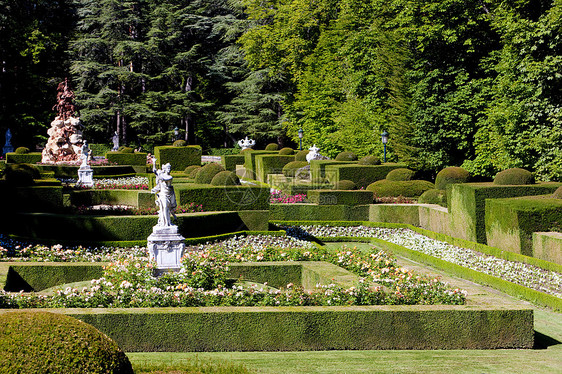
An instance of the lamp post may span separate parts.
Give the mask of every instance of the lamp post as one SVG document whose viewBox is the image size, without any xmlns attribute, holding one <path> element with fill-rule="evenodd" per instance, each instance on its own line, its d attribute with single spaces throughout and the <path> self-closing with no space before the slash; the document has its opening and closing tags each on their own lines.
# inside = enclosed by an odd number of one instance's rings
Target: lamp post
<svg viewBox="0 0 562 374">
<path fill-rule="evenodd" d="M 386 162 L 386 145 L 388 141 L 389 133 L 386 131 L 384 129 L 381 135 L 381 140 L 383 144 L 384 152 L 383 162 Z"/>
<path fill-rule="evenodd" d="M 298 132 L 299 144 L 299 150 L 303 151 L 302 150 L 302 141 L 304 132 L 302 128 L 299 128 Z"/>
<path fill-rule="evenodd" d="M 174 140 L 178 140 L 179 138 L 179 130 L 177 126 L 176 126 L 173 131 L 174 131 Z"/>
</svg>

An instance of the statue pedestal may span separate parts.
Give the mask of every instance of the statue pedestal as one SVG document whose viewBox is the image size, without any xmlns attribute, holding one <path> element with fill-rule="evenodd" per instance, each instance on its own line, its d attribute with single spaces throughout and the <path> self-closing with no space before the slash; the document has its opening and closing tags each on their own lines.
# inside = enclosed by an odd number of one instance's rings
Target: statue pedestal
<svg viewBox="0 0 562 374">
<path fill-rule="evenodd" d="M 155 271 L 155 275 L 158 275 L 168 271 L 179 271 L 181 267 L 181 260 L 185 247 L 184 240 L 185 238 L 178 233 L 176 224 L 171 226 L 153 226 L 153 232 L 148 238 L 148 247 L 151 258 L 155 260 L 157 264 Z"/>
<path fill-rule="evenodd" d="M 78 171 L 78 181 L 76 184 L 76 186 L 94 187 L 93 176 L 93 170 L 90 166 L 86 165 L 87 166 L 81 166 Z"/>
</svg>

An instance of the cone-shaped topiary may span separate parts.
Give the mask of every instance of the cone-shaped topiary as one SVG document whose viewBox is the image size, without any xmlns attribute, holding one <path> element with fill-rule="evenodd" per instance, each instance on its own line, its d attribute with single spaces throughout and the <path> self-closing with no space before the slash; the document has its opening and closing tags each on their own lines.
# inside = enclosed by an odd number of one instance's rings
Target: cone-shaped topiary
<svg viewBox="0 0 562 374">
<path fill-rule="evenodd" d="M 176 147 L 183 147 L 187 146 L 187 142 L 185 140 L 179 139 L 175 141 L 174 141 L 172 145 Z"/>
<path fill-rule="evenodd" d="M 0 371 L 8 373 L 115 373 L 132 374 L 133 370 L 130 362 L 125 354 L 114 341 L 92 326 L 67 315 L 41 311 L 5 312 L 0 320 Z"/>
<path fill-rule="evenodd" d="M 21 163 L 19 164 L 7 164 L 4 174 L 4 178 L 9 185 L 18 186 L 29 186 L 34 184 L 34 179 L 40 179 L 41 177 L 40 173 L 38 169 L 35 165 Z"/>
<path fill-rule="evenodd" d="M 415 172 L 409 169 L 405 168 L 398 168 L 393 170 L 392 170 L 387 174 L 386 179 L 392 181 L 408 181 L 413 179 L 415 174 Z"/>
<path fill-rule="evenodd" d="M 534 184 L 534 177 L 531 172 L 521 168 L 512 168 L 499 172 L 495 177 L 493 183 L 497 185 L 525 185 Z"/>
<path fill-rule="evenodd" d="M 202 168 L 201 166 L 193 165 L 191 165 L 196 167 L 192 168 L 189 174 L 189 178 L 194 179 L 195 179 L 196 176 L 198 171 Z"/>
<path fill-rule="evenodd" d="M 446 207 L 447 205 L 447 199 L 446 190 L 435 189 L 431 189 L 424 192 L 418 199 L 418 203 L 429 204 L 435 204 L 440 205 Z"/>
<path fill-rule="evenodd" d="M 289 177 L 295 177 L 295 173 L 296 173 L 298 169 L 299 169 L 309 165 L 306 161 L 292 161 L 285 165 L 282 170 L 284 176 Z"/>
<path fill-rule="evenodd" d="M 352 152 L 342 152 L 338 154 L 335 159 L 337 161 L 356 161 L 358 158 L 356 154 Z"/>
<path fill-rule="evenodd" d="M 279 155 L 293 155 L 295 152 L 292 148 L 288 147 L 284 147 L 286 148 L 282 148 L 279 152 Z"/>
<path fill-rule="evenodd" d="M 30 152 L 29 148 L 25 147 L 18 147 L 17 149 L 16 147 L 15 153 L 18 154 L 28 154 Z"/>
<path fill-rule="evenodd" d="M 350 180 L 341 180 L 337 182 L 336 182 L 333 187 L 334 190 L 354 190 L 357 188 L 355 182 L 354 182 Z"/>
<path fill-rule="evenodd" d="M 381 161 L 378 157 L 374 156 L 366 156 L 361 159 L 358 162 L 359 165 L 381 165 Z"/>
<path fill-rule="evenodd" d="M 191 165 L 187 167 L 184 170 L 184 174 L 188 175 L 186 176 L 191 176 L 191 173 L 195 170 L 197 170 L 201 167 L 197 165 Z M 195 176 L 194 174 L 193 178 Z"/>
<path fill-rule="evenodd" d="M 211 184 L 215 186 L 224 186 L 241 185 L 240 180 L 239 178 L 234 172 L 230 171 L 221 171 L 215 175 L 211 181 Z"/>
<path fill-rule="evenodd" d="M 459 167 L 448 167 L 443 169 L 437 174 L 435 182 L 436 188 L 442 190 L 446 189 L 447 185 L 451 184 L 464 183 L 468 182 L 470 175 L 468 171 L 463 168 Z"/>
<path fill-rule="evenodd" d="M 380 197 L 388 197 L 386 196 L 395 197 L 401 196 L 408 197 L 418 197 L 428 190 L 436 188 L 432 182 L 421 180 L 399 181 L 390 181 L 385 179 L 377 181 L 369 185 L 366 189 L 375 193 L 375 196 Z"/>
<path fill-rule="evenodd" d="M 306 155 L 311 151 L 307 150 L 300 150 L 302 151 L 298 151 L 295 156 L 295 161 L 306 161 Z"/>
<path fill-rule="evenodd" d="M 195 176 L 195 183 L 202 184 L 210 184 L 214 176 L 218 173 L 225 170 L 222 166 L 216 163 L 210 163 L 201 167 L 197 172 Z"/>
<path fill-rule="evenodd" d="M 275 151 L 279 150 L 279 145 L 276 143 L 269 143 L 265 148 L 266 151 Z"/>
</svg>

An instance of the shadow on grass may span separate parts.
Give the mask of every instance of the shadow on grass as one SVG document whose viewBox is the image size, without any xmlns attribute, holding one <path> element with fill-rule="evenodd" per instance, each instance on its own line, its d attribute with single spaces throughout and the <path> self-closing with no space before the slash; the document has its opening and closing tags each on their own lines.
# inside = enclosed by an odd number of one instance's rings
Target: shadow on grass
<svg viewBox="0 0 562 374">
<path fill-rule="evenodd" d="M 559 341 L 549 336 L 543 334 L 537 331 L 535 331 L 534 340 L 534 345 L 533 349 L 546 349 L 551 346 L 562 344 L 562 342 Z"/>
</svg>

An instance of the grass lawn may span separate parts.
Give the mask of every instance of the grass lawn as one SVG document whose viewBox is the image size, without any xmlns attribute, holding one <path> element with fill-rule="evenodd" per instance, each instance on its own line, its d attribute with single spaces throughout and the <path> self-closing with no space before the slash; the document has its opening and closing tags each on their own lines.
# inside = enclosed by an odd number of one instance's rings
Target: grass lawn
<svg viewBox="0 0 562 374">
<path fill-rule="evenodd" d="M 256 352 L 127 353 L 138 373 L 189 373 L 187 369 L 193 362 L 218 364 L 215 371 L 192 371 L 204 373 L 245 373 L 244 367 L 252 372 L 263 373 L 411 373 L 538 373 L 562 373 L 562 314 L 538 308 L 535 311 L 535 349 L 529 350 L 457 350 L 409 351 L 400 350 L 352 351 Z M 400 266 L 412 266 L 418 271 L 437 272 L 404 259 L 399 259 Z M 361 249 L 370 247 L 365 243 L 346 243 L 351 247 L 356 246 Z M 328 243 L 329 247 L 340 247 L 343 243 Z M 454 279 L 442 274 L 444 281 L 454 282 Z"/>
</svg>

